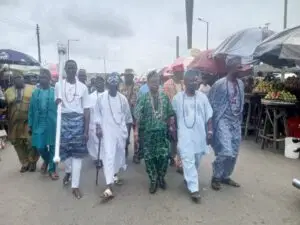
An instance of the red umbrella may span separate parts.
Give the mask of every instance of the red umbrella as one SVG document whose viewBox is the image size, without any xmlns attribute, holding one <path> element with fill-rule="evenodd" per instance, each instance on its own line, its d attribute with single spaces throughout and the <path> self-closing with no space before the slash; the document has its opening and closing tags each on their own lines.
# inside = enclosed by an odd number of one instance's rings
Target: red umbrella
<svg viewBox="0 0 300 225">
<path fill-rule="evenodd" d="M 175 60 L 171 65 L 172 66 L 170 66 L 173 72 L 180 71 L 184 71 L 192 61 L 193 61 L 194 57 L 190 56 L 186 57 L 180 57 Z"/>
<path fill-rule="evenodd" d="M 202 51 L 195 57 L 193 61 L 189 64 L 188 69 L 197 69 L 208 73 L 219 74 L 226 73 L 226 69 L 225 62 L 223 58 L 213 58 L 212 53 L 213 55 L 213 50 L 205 50 L 207 51 Z"/>
<path fill-rule="evenodd" d="M 167 77 L 169 77 L 173 75 L 172 68 L 170 66 L 166 66 L 159 72 L 162 76 Z"/>
<path fill-rule="evenodd" d="M 57 77 L 58 77 L 58 68 L 57 64 L 49 64 L 48 67 L 49 65 L 49 70 L 51 74 L 52 78 Z"/>
</svg>

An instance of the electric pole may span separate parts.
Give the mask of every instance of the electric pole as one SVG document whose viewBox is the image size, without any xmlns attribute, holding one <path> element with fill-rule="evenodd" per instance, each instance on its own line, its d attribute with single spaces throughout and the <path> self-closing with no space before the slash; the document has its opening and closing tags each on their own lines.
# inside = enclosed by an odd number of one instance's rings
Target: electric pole
<svg viewBox="0 0 300 225">
<path fill-rule="evenodd" d="M 193 29 L 193 16 L 194 4 L 194 0 L 185 0 L 186 17 L 187 33 L 187 48 L 190 49 L 192 48 Z"/>
<path fill-rule="evenodd" d="M 287 27 L 287 16 L 288 4 L 288 0 L 284 0 L 284 26 L 283 26 L 285 30 Z"/>
<path fill-rule="evenodd" d="M 41 62 L 41 55 L 40 40 L 40 29 L 38 23 L 36 26 L 36 32 L 37 40 L 38 54 L 38 60 L 40 64 Z"/>
<path fill-rule="evenodd" d="M 179 36 L 176 36 L 176 58 L 178 58 L 180 54 L 179 51 Z"/>
<path fill-rule="evenodd" d="M 105 75 L 107 73 L 106 64 L 106 59 L 107 58 L 103 57 L 103 61 L 104 71 Z"/>
</svg>

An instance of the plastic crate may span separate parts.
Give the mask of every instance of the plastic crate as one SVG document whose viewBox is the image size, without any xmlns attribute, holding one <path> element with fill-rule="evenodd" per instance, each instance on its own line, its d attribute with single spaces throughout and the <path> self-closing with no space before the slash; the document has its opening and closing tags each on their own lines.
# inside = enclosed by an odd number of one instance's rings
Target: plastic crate
<svg viewBox="0 0 300 225">
<path fill-rule="evenodd" d="M 292 117 L 287 120 L 288 130 L 289 137 L 293 137 L 300 138 L 300 117 Z"/>
</svg>

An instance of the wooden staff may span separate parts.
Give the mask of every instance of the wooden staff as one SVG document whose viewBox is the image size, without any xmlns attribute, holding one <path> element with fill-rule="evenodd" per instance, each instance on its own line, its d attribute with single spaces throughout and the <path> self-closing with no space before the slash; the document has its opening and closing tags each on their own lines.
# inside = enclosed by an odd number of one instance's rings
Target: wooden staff
<svg viewBox="0 0 300 225">
<path fill-rule="evenodd" d="M 96 173 L 96 184 L 98 187 L 98 177 L 99 171 L 102 166 L 102 162 L 100 160 L 101 142 L 101 139 L 103 138 L 99 138 L 98 149 L 97 158 Z"/>
</svg>

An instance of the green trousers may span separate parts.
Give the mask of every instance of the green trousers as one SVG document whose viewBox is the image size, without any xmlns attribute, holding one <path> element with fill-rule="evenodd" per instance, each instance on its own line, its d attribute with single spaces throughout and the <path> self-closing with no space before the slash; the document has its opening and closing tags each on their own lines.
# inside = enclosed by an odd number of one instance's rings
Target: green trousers
<svg viewBox="0 0 300 225">
<path fill-rule="evenodd" d="M 167 172 L 169 159 L 169 143 L 167 139 L 167 135 L 163 132 L 146 132 L 145 135 L 143 150 L 144 155 L 144 159 L 146 167 L 146 171 L 149 177 L 151 183 L 155 183 L 158 179 L 163 179 L 165 176 Z"/>
<path fill-rule="evenodd" d="M 50 148 L 46 147 L 42 149 L 38 149 L 39 152 L 41 156 L 44 161 L 44 163 L 48 164 L 48 172 L 51 173 L 55 172 L 56 170 L 56 165 L 54 161 L 53 162 L 54 154 L 54 146 L 50 146 L 48 147 Z"/>
<path fill-rule="evenodd" d="M 19 160 L 23 167 L 24 166 L 28 166 L 29 163 L 35 163 L 38 161 L 39 157 L 38 151 L 34 148 L 31 147 L 31 145 L 30 140 L 24 138 L 21 138 L 14 140 L 12 143 L 18 156 Z"/>
</svg>

